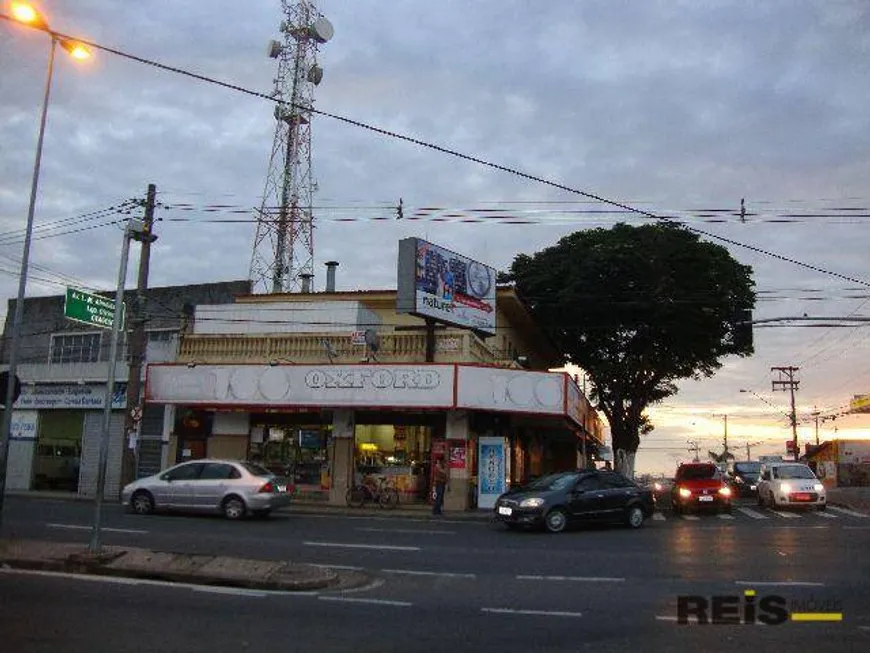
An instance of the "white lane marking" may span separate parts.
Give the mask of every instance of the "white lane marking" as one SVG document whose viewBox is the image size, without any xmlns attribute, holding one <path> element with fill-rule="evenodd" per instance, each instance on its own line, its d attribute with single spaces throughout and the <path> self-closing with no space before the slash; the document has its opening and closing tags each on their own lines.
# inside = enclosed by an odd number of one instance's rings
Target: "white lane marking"
<svg viewBox="0 0 870 653">
<path fill-rule="evenodd" d="M 682 519 L 692 521 L 697 521 L 701 518 L 700 517 L 696 515 L 682 515 Z"/>
<path fill-rule="evenodd" d="M 794 586 L 799 587 L 803 586 L 810 587 L 825 587 L 824 583 L 816 582 L 792 581 L 735 581 L 735 584 L 743 586 Z"/>
<path fill-rule="evenodd" d="M 321 568 L 331 569 L 335 569 L 351 571 L 361 571 L 365 568 L 361 566 L 345 565 L 317 564 L 311 564 L 310 566 Z"/>
<path fill-rule="evenodd" d="M 831 519 L 838 519 L 839 517 L 826 511 L 816 511 L 814 514 L 819 517 Z"/>
<path fill-rule="evenodd" d="M 771 512 L 779 516 L 784 518 L 791 519 L 799 518 L 800 516 L 794 513 L 786 512 L 778 510 L 770 509 L 770 513 Z"/>
<path fill-rule="evenodd" d="M 304 541 L 302 544 L 306 546 L 325 547 L 341 548 L 364 549 L 400 551 L 421 551 L 420 547 L 372 544 L 343 543 L 335 542 Z"/>
<path fill-rule="evenodd" d="M 675 622 L 679 619 L 675 616 L 669 616 L 657 615 L 655 620 L 662 621 Z"/>
<path fill-rule="evenodd" d="M 367 604 L 402 607 L 409 607 L 413 605 L 412 603 L 403 601 L 397 601 L 381 599 L 374 599 L 350 597 L 332 596 L 324 596 L 317 596 L 319 600 L 327 601 L 351 603 Z"/>
<path fill-rule="evenodd" d="M 849 509 L 836 506 L 828 506 L 828 510 L 833 510 L 837 512 L 851 516 L 860 518 L 865 519 L 870 517 L 869 515 Z"/>
<path fill-rule="evenodd" d="M 626 578 L 612 577 L 581 577 L 559 576 L 517 575 L 516 580 L 533 580 L 556 581 L 583 582 L 624 582 Z"/>
<path fill-rule="evenodd" d="M 575 617 L 581 617 L 583 613 L 577 612 L 554 611 L 536 610 L 529 610 L 502 608 L 489 608 L 485 607 L 481 608 L 481 612 L 493 614 L 506 614 L 519 615 L 542 616 Z"/>
<path fill-rule="evenodd" d="M 263 598 L 268 595 L 266 591 L 240 588 L 213 586 L 195 586 L 190 589 L 196 592 L 208 593 L 226 595 L 232 595 L 259 598 Z"/>
<path fill-rule="evenodd" d="M 398 522 L 403 522 L 427 524 L 432 524 L 434 518 L 390 517 L 364 516 L 342 515 L 330 515 L 299 512 L 291 512 L 286 513 L 295 516 L 302 516 L 314 518 L 366 521 L 379 521 L 395 523 Z M 452 519 L 446 518 L 437 518 L 438 524 L 463 524 L 481 526 L 488 526 L 492 523 L 492 519 L 486 518 Z"/>
<path fill-rule="evenodd" d="M 754 519 L 767 519 L 769 518 L 765 515 L 752 509 L 744 507 L 737 507 L 738 511 Z"/>
<path fill-rule="evenodd" d="M 55 523 L 47 523 L 46 526 L 50 528 L 68 529 L 75 530 L 92 530 L 92 526 L 88 525 L 63 524 Z M 129 529 L 105 527 L 101 527 L 101 531 L 131 534 L 147 534 L 149 531 L 137 529 Z"/>
<path fill-rule="evenodd" d="M 435 572 L 430 571 L 399 569 L 382 569 L 381 572 L 384 573 L 400 575 L 421 576 L 427 576 L 451 578 L 457 578 L 476 579 L 476 574 L 472 573 Z"/>
<path fill-rule="evenodd" d="M 406 534 L 446 535 L 456 535 L 455 531 L 432 530 L 414 529 L 399 529 L 381 528 L 365 527 L 363 528 L 357 528 L 354 530 L 365 532 L 393 533 Z"/>
<path fill-rule="evenodd" d="M 206 586 L 190 583 L 121 577 L 83 574 L 66 572 L 58 572 L 39 570 L 29 570 L 0 567 L 0 574 L 10 574 L 36 576 L 90 582 L 107 583 L 119 585 L 138 586 L 147 586 L 200 591 L 217 590 L 216 586 Z M 317 591 L 265 590 L 245 590 L 241 588 L 223 588 L 229 590 L 235 590 L 260 592 L 265 595 L 284 596 L 317 596 Z"/>
<path fill-rule="evenodd" d="M 843 526 L 842 528 L 846 530 L 870 530 L 870 526 Z"/>
<path fill-rule="evenodd" d="M 658 521 L 664 521 L 666 520 L 665 516 L 661 513 L 659 512 L 655 512 L 652 517 L 653 520 Z"/>
<path fill-rule="evenodd" d="M 720 513 L 718 516 L 719 519 L 726 520 L 732 520 L 736 518 L 731 514 L 724 513 Z"/>
</svg>

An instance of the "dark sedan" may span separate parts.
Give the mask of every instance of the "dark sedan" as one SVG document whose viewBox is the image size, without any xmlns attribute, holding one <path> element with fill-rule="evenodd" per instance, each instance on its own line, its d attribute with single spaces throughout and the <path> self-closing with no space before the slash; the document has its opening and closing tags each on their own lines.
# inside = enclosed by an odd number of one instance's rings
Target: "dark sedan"
<svg viewBox="0 0 870 653">
<path fill-rule="evenodd" d="M 611 521 L 625 523 L 633 528 L 639 528 L 655 511 L 655 502 L 651 491 L 640 487 L 622 475 L 611 471 L 584 470 L 575 472 L 565 472 L 544 476 L 524 486 L 514 489 L 498 497 L 494 509 L 496 518 L 510 528 L 542 526 L 552 533 L 562 532 L 570 523 L 589 521 Z"/>
</svg>

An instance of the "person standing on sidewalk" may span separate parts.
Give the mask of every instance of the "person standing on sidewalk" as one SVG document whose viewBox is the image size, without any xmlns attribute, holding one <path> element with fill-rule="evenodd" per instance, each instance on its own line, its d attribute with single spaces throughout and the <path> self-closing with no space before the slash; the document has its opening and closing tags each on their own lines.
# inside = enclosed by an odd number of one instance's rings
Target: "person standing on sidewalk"
<svg viewBox="0 0 870 653">
<path fill-rule="evenodd" d="M 437 516 L 442 514 L 445 491 L 448 479 L 448 473 L 443 458 L 438 458 L 433 473 L 433 480 L 435 492 L 432 514 Z"/>
</svg>

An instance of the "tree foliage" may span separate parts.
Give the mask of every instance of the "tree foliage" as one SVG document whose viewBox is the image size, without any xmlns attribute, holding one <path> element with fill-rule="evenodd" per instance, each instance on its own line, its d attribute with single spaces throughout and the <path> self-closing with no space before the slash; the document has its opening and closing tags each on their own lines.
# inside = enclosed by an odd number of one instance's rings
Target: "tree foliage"
<svg viewBox="0 0 870 653">
<path fill-rule="evenodd" d="M 755 298 L 751 267 L 738 263 L 724 247 L 704 241 L 682 227 L 664 222 L 640 227 L 618 224 L 610 229 L 578 231 L 561 239 L 557 244 L 532 255 L 518 254 L 504 280 L 513 282 L 548 335 L 563 354 L 566 362 L 583 367 L 592 382 L 590 396 L 609 420 L 615 452 L 635 453 L 640 436 L 653 428 L 644 413 L 647 407 L 675 393 L 678 379 L 710 377 L 721 365 L 720 359 L 729 354 L 745 356 L 753 354 L 749 321 Z"/>
</svg>

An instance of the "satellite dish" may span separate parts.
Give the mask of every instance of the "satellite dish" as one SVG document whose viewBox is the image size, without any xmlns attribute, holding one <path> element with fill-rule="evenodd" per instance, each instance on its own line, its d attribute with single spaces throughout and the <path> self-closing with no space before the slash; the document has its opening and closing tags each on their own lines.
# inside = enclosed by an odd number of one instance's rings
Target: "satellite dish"
<svg viewBox="0 0 870 653">
<path fill-rule="evenodd" d="M 365 331 L 365 341 L 366 345 L 373 353 L 378 351 L 379 347 L 379 337 L 375 329 L 370 328 Z"/>
<path fill-rule="evenodd" d="M 275 40 L 270 40 L 267 47 L 267 55 L 271 58 L 278 58 L 283 48 L 282 47 L 281 43 Z"/>
<path fill-rule="evenodd" d="M 333 37 L 334 33 L 334 29 L 329 20 L 322 16 L 313 23 L 309 29 L 312 38 L 319 43 L 325 43 Z"/>
<path fill-rule="evenodd" d="M 308 81 L 315 85 L 319 85 L 322 80 L 324 72 L 320 66 L 315 63 L 309 70 L 307 77 Z"/>
</svg>

